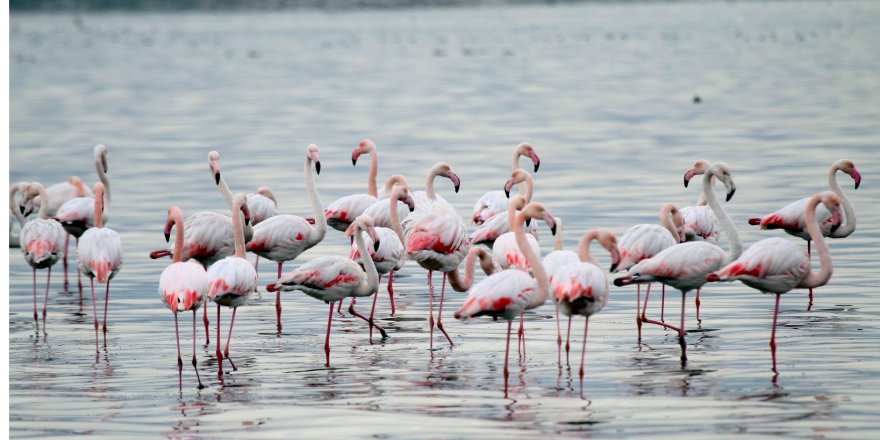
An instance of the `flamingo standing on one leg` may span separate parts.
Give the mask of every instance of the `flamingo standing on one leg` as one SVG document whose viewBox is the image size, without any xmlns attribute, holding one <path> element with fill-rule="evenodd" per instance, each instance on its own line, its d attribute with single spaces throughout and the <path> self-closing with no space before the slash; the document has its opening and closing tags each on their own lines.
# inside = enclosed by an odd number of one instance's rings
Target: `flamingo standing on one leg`
<svg viewBox="0 0 880 440">
<path fill-rule="evenodd" d="M 267 291 L 286 291 L 299 290 L 312 297 L 329 303 L 329 311 L 326 338 L 324 347 L 325 353 L 325 367 L 329 367 L 330 349 L 329 341 L 333 315 L 334 302 L 343 300 L 347 297 L 368 297 L 377 293 L 379 284 L 378 273 L 361 233 L 366 232 L 373 242 L 373 251 L 381 247 L 381 242 L 375 230 L 372 218 L 363 215 L 354 220 L 345 235 L 352 237 L 358 248 L 363 268 L 350 259 L 337 256 L 322 256 L 303 264 L 300 268 L 280 277 L 277 282 L 266 286 Z"/>
<path fill-rule="evenodd" d="M 627 270 L 641 261 L 654 257 L 662 251 L 684 240 L 683 226 L 684 220 L 681 214 L 675 205 L 671 203 L 666 203 L 660 209 L 660 225 L 654 224 L 639 224 L 632 227 L 621 237 L 618 247 L 620 253 L 621 261 L 616 270 Z M 643 307 L 640 295 L 640 286 L 637 286 L 637 299 L 636 318 L 638 333 L 638 340 L 641 341 L 641 325 L 646 322 L 661 325 L 665 323 L 647 319 L 645 315 L 650 291 L 649 283 Z"/>
<path fill-rule="evenodd" d="M 593 229 L 583 235 L 579 242 L 578 253 L 580 259 L 578 263 L 564 266 L 556 271 L 556 277 L 551 283 L 555 300 L 565 315 L 569 317 L 569 330 L 572 315 L 579 315 L 585 317 L 584 337 L 582 343 L 582 353 L 579 374 L 582 399 L 583 393 L 584 359 L 589 319 L 592 315 L 602 310 L 608 302 L 609 292 L 609 286 L 606 273 L 598 265 L 596 261 L 591 255 L 589 249 L 591 241 L 596 240 L 611 254 L 611 270 L 613 271 L 621 259 L 616 243 L 616 238 L 611 230 L 604 229 Z M 566 346 L 570 345 L 567 338 Z"/>
<path fill-rule="evenodd" d="M 472 216 L 472 223 L 480 225 L 487 221 L 491 218 L 506 211 L 508 195 L 501 191 L 497 190 L 484 193 L 475 203 Z M 528 157 L 532 160 L 534 167 L 534 172 L 538 171 L 540 164 L 540 159 L 531 144 L 527 142 L 522 142 L 516 148 L 513 156 L 512 167 L 512 172 L 520 168 L 519 161 L 520 157 Z M 521 185 L 519 189 L 521 193 L 526 189 Z"/>
<path fill-rule="evenodd" d="M 643 260 L 629 269 L 627 275 L 616 279 L 614 283 L 617 287 L 635 283 L 657 281 L 675 288 L 682 292 L 681 322 L 678 328 L 665 324 L 661 324 L 678 332 L 682 363 L 687 360 L 686 351 L 684 319 L 685 315 L 685 302 L 687 292 L 703 286 L 709 273 L 717 270 L 740 256 L 742 249 L 738 234 L 730 217 L 720 204 L 711 188 L 710 180 L 713 175 L 726 186 L 728 200 L 734 195 L 735 187 L 729 168 L 725 163 L 714 164 L 703 179 L 704 189 L 708 203 L 719 219 L 723 230 L 729 238 L 731 248 L 729 254 L 716 245 L 705 242 L 688 242 L 675 245 L 667 248 L 651 258 Z"/>
<path fill-rule="evenodd" d="M 102 327 L 106 346 L 107 321 L 110 281 L 120 269 L 122 264 L 123 248 L 120 235 L 114 230 L 103 227 L 104 185 L 100 182 L 96 182 L 93 188 L 94 194 L 94 226 L 85 231 L 79 239 L 77 246 L 77 266 L 80 272 L 89 278 L 91 286 L 94 317 L 94 324 L 96 335 L 96 346 L 98 324 L 94 285 L 95 281 L 106 285 L 103 321 Z"/>
<path fill-rule="evenodd" d="M 818 211 L 816 214 L 823 237 L 836 238 L 845 238 L 854 232 L 856 227 L 856 218 L 854 209 L 837 182 L 836 173 L 841 171 L 850 175 L 854 181 L 854 188 L 858 189 L 862 177 L 851 160 L 841 159 L 834 163 L 828 171 L 828 182 L 830 190 L 838 196 L 844 211 L 845 223 L 841 225 L 840 220 L 832 221 L 830 213 L 821 206 L 817 206 Z M 788 234 L 799 237 L 807 241 L 807 255 L 811 255 L 810 245 L 812 240 L 806 229 L 807 224 L 804 209 L 810 198 L 805 198 L 792 203 L 781 209 L 761 218 L 749 218 L 749 225 L 760 225 L 761 229 L 782 229 Z M 809 288 L 809 310 L 813 303 L 813 289 Z"/>
<path fill-rule="evenodd" d="M 454 318 L 462 320 L 485 315 L 508 320 L 504 373 L 505 384 L 504 389 L 506 398 L 508 394 L 508 381 L 509 373 L 508 366 L 510 335 L 513 320 L 520 316 L 529 304 L 546 301 L 550 288 L 547 274 L 539 257 L 528 244 L 522 225 L 526 218 L 542 218 L 550 225 L 551 231 L 555 232 L 553 216 L 538 203 L 531 203 L 520 212 L 512 223 L 512 227 L 521 250 L 530 263 L 535 278 L 520 270 L 507 270 L 492 274 L 474 287 L 469 294 L 461 308 L 454 313 Z"/>
<path fill-rule="evenodd" d="M 320 173 L 320 163 L 317 145 L 309 144 L 306 149 L 304 168 L 304 177 L 315 219 L 314 227 L 304 218 L 289 214 L 279 214 L 265 220 L 254 228 L 254 237 L 247 246 L 247 250 L 260 256 L 278 263 L 278 278 L 281 277 L 283 263 L 295 259 L 305 251 L 313 247 L 323 240 L 327 229 L 327 224 L 312 172 L 313 164 L 316 175 Z M 281 315 L 281 296 L 279 290 L 276 294 L 276 306 L 277 328 L 278 333 L 282 332 Z"/>
<path fill-rule="evenodd" d="M 378 168 L 378 154 L 376 145 L 369 139 L 361 141 L 351 154 L 352 164 L 356 166 L 359 155 L 370 154 L 370 165 L 368 177 L 368 194 L 361 193 L 345 196 L 329 204 L 324 212 L 327 224 L 331 227 L 342 232 L 346 231 L 355 218 L 363 214 L 366 209 L 378 200 L 376 179 Z"/>
<path fill-rule="evenodd" d="M 682 208 L 681 212 L 685 222 L 684 228 L 685 236 L 685 241 L 706 241 L 714 244 L 718 243 L 721 230 L 716 216 L 707 205 L 707 201 L 702 191 L 701 192 L 696 205 Z M 702 159 L 696 161 L 691 169 L 687 170 L 684 176 L 684 186 L 688 187 L 689 181 L 696 175 L 704 175 L 711 167 L 711 162 Z M 695 302 L 697 323 L 701 323 L 700 312 L 701 301 L 700 297 L 701 289 L 696 289 Z M 663 321 L 663 313 L 665 306 L 665 300 L 661 305 L 661 321 Z M 715 181 L 713 177 L 711 181 L 713 188 Z"/>
<path fill-rule="evenodd" d="M 203 388 L 197 368 L 196 351 L 196 332 L 197 310 L 202 307 L 208 291 L 208 276 L 203 266 L 194 261 L 182 262 L 184 235 L 184 229 L 183 214 L 179 207 L 175 206 L 168 210 L 168 220 L 174 224 L 176 238 L 173 262 L 163 270 L 160 278 L 158 291 L 161 299 L 173 313 L 174 317 L 178 356 L 177 360 L 179 377 L 179 386 L 182 391 L 182 361 L 177 316 L 178 312 L 193 311 L 193 356 L 191 362 L 196 373 L 199 389 Z"/>
<path fill-rule="evenodd" d="M 235 243 L 235 253 L 211 265 L 207 272 L 209 284 L 208 298 L 217 304 L 217 315 L 216 354 L 218 362 L 218 377 L 222 377 L 223 371 L 222 365 L 224 357 L 229 361 L 234 370 L 238 369 L 229 357 L 229 346 L 237 308 L 245 304 L 249 295 L 256 290 L 257 282 L 257 275 L 253 265 L 249 263 L 245 257 L 245 244 L 243 231 L 242 216 L 246 225 L 250 220 L 250 214 L 245 194 L 237 193 L 233 199 L 231 217 Z M 229 307 L 233 309 L 230 324 L 229 333 L 224 352 L 220 351 L 220 306 Z"/>
<path fill-rule="evenodd" d="M 43 311 L 44 331 L 45 331 L 46 308 L 48 300 L 49 284 L 51 273 L 51 267 L 61 258 L 62 242 L 66 234 L 60 223 L 53 219 L 48 218 L 48 204 L 44 203 L 40 207 L 37 219 L 27 222 L 21 231 L 21 249 L 28 264 L 32 267 L 33 277 L 33 290 L 34 320 L 38 320 L 36 301 L 36 269 L 48 268 L 45 299 Z M 25 198 L 36 194 L 42 196 L 44 201 L 48 199 L 45 188 L 40 183 L 30 183 L 26 189 Z"/>
<path fill-rule="evenodd" d="M 812 271 L 809 257 L 802 248 L 789 241 L 779 238 L 764 239 L 754 244 L 737 259 L 716 272 L 708 274 L 707 281 L 728 281 L 739 280 L 748 286 L 759 290 L 764 293 L 776 293 L 776 301 L 770 343 L 772 359 L 773 382 L 777 378 L 775 333 L 781 295 L 795 288 L 812 288 L 826 285 L 832 274 L 832 261 L 816 216 L 816 207 L 821 203 L 831 214 L 832 219 L 839 222 L 841 199 L 834 192 L 823 192 L 809 198 L 804 210 L 804 215 L 808 237 L 815 243 L 820 260 L 820 272 Z"/>
<path fill-rule="evenodd" d="M 404 237 L 398 214 L 397 209 L 390 209 L 392 228 L 380 227 L 374 227 L 382 245 L 369 254 L 375 265 L 380 283 L 383 274 L 389 273 L 400 269 L 405 261 L 405 249 L 403 245 Z M 398 200 L 403 200 L 410 210 L 414 210 L 414 204 L 407 187 L 397 186 L 392 192 L 390 199 L 390 206 L 397 206 Z M 354 310 L 355 300 L 353 296 L 348 310 L 351 314 L 367 321 L 370 325 L 370 339 L 372 339 L 372 330 L 375 325 L 373 319 L 378 294 L 374 295 L 369 319 L 365 318 Z M 358 247 L 352 242 L 349 258 L 355 261 L 362 260 Z M 366 235 L 364 239 L 368 250 L 372 248 L 372 240 Z M 388 337 L 383 329 L 379 328 L 383 339 Z"/>
<path fill-rule="evenodd" d="M 447 273 L 457 268 L 469 250 L 470 246 L 466 227 L 453 207 L 434 192 L 434 177 L 441 176 L 449 178 L 453 183 L 455 191 L 459 191 L 460 179 L 447 164 L 441 162 L 434 165 L 428 174 L 425 192 L 418 191 L 413 194 L 416 210 L 408 216 L 404 223 L 405 237 L 407 257 L 415 261 L 428 271 L 429 315 L 429 328 L 430 336 L 429 349 L 433 349 L 433 329 L 435 324 L 433 314 L 433 295 L 432 272 L 436 270 L 443 273 L 441 288 L 441 295 L 436 324 L 451 345 L 453 344 L 441 321 Z"/>
</svg>

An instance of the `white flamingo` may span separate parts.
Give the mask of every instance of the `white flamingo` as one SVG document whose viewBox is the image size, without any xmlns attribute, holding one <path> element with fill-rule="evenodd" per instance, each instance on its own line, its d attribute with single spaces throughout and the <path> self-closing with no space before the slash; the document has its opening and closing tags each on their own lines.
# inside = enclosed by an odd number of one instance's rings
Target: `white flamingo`
<svg viewBox="0 0 880 440">
<path fill-rule="evenodd" d="M 506 212 L 508 197 L 504 192 L 496 190 L 484 193 L 475 203 L 472 216 L 472 222 L 478 225 L 499 214 Z M 520 168 L 519 161 L 520 157 L 529 157 L 532 161 L 534 165 L 534 172 L 538 171 L 540 164 L 540 160 L 532 145 L 527 142 L 522 142 L 517 147 L 514 152 L 512 164 L 512 172 Z M 520 193 L 525 189 L 520 185 Z"/>
<path fill-rule="evenodd" d="M 299 290 L 312 297 L 330 304 L 324 349 L 325 353 L 325 366 L 329 368 L 330 348 L 329 341 L 333 315 L 334 303 L 349 297 L 359 298 L 377 294 L 379 284 L 378 273 L 372 259 L 371 260 L 362 233 L 366 232 L 373 242 L 373 251 L 381 247 L 381 242 L 374 228 L 373 221 L 369 216 L 361 216 L 354 220 L 345 235 L 352 237 L 358 248 L 363 268 L 350 259 L 337 256 L 321 256 L 306 263 L 296 270 L 280 277 L 276 282 L 266 286 L 267 291 L 286 291 Z"/>
<path fill-rule="evenodd" d="M 376 145 L 369 139 L 361 141 L 351 154 L 352 164 L 356 165 L 359 155 L 370 154 L 370 165 L 368 177 L 368 194 L 363 193 L 348 195 L 336 200 L 328 205 L 324 213 L 328 225 L 333 228 L 342 232 L 346 231 L 350 224 L 378 199 L 376 178 L 378 169 L 378 154 Z"/>
<path fill-rule="evenodd" d="M 250 294 L 256 290 L 257 284 L 257 275 L 253 265 L 249 263 L 245 257 L 245 243 L 243 230 L 245 225 L 250 222 L 250 214 L 245 194 L 239 193 L 233 197 L 231 215 L 232 227 L 234 235 L 234 254 L 218 261 L 209 267 L 207 272 L 209 284 L 208 298 L 217 304 L 217 315 L 216 354 L 218 362 L 218 376 L 222 378 L 223 370 L 222 364 L 224 358 L 229 361 L 234 370 L 238 369 L 229 357 L 229 346 L 237 308 L 245 304 Z M 228 336 L 224 352 L 220 350 L 220 306 L 233 308 Z M 245 221 L 242 225 L 242 216 Z"/>
<path fill-rule="evenodd" d="M 48 204 L 43 204 L 39 210 L 37 219 L 27 222 L 21 231 L 21 250 L 27 263 L 32 267 L 33 277 L 34 320 L 38 320 L 36 301 L 36 269 L 47 269 L 47 280 L 44 306 L 42 314 L 45 328 L 45 322 L 51 272 L 51 268 L 61 256 L 62 248 L 62 242 L 66 234 L 60 223 L 53 219 L 48 218 Z M 44 187 L 38 183 L 31 183 L 26 187 L 25 196 L 41 195 L 44 201 L 48 198 Z"/>
<path fill-rule="evenodd" d="M 160 278 L 158 292 L 161 299 L 170 309 L 174 317 L 178 356 L 177 360 L 179 377 L 179 386 L 182 390 L 182 361 L 177 316 L 178 312 L 193 311 L 193 356 L 191 362 L 196 373 L 199 389 L 203 388 L 197 368 L 196 351 L 196 328 L 197 310 L 204 305 L 204 301 L 208 291 L 208 274 L 202 265 L 194 261 L 182 261 L 184 237 L 183 214 L 179 207 L 173 205 L 168 212 L 168 221 L 173 223 L 176 235 L 173 262 L 163 270 Z"/>
<path fill-rule="evenodd" d="M 304 168 L 304 177 L 316 223 L 312 225 L 304 218 L 289 214 L 278 214 L 262 222 L 254 228 L 254 237 L 247 245 L 247 250 L 267 259 L 278 263 L 278 278 L 281 277 L 283 262 L 296 259 L 300 254 L 321 242 L 326 234 L 327 224 L 312 172 L 313 166 L 316 174 L 320 174 L 320 163 L 317 145 L 309 144 L 306 149 Z M 276 306 L 277 332 L 282 332 L 281 315 L 281 296 L 280 291 L 276 293 Z"/>
<path fill-rule="evenodd" d="M 98 321 L 94 285 L 95 281 L 106 285 L 103 322 L 102 327 L 106 346 L 107 315 L 109 296 L 110 281 L 122 267 L 123 248 L 120 235 L 114 230 L 103 227 L 103 216 L 104 186 L 100 181 L 94 184 L 94 226 L 85 231 L 78 240 L 77 247 L 77 266 L 80 272 L 88 277 L 91 285 L 94 320 L 94 326 L 97 340 Z"/>
</svg>

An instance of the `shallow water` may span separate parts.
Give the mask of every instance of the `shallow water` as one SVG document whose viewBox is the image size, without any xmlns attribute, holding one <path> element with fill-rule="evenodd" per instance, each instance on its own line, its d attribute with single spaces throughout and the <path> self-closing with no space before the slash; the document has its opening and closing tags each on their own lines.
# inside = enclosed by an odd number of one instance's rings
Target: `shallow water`
<svg viewBox="0 0 880 440">
<path fill-rule="evenodd" d="M 870 2 L 756 3 L 595 5 L 321 13 L 151 14 L 12 15 L 10 39 L 10 179 L 54 183 L 74 173 L 92 181 L 91 146 L 108 144 L 113 199 L 108 225 L 123 234 L 125 265 L 113 283 L 107 344 L 96 355 L 88 294 L 81 310 L 78 294 L 61 292 L 60 264 L 53 270 L 46 335 L 32 321 L 31 273 L 17 249 L 10 249 L 10 435 L 18 437 L 65 435 L 198 437 L 357 436 L 409 437 L 440 436 L 534 437 L 537 432 L 581 437 L 777 435 L 804 438 L 873 438 L 878 428 L 880 376 L 878 274 L 878 187 L 872 178 L 880 167 L 880 51 L 880 6 Z M 828 166 L 841 157 L 853 159 L 865 179 L 857 192 L 846 175 L 840 181 L 858 212 L 858 229 L 850 238 L 830 242 L 836 272 L 809 312 L 804 291 L 783 296 L 778 332 L 779 383 L 772 384 L 768 346 L 773 300 L 739 284 L 714 285 L 704 291 L 701 326 L 696 325 L 691 297 L 687 306 L 689 362 L 682 367 L 675 335 L 648 325 L 639 345 L 633 320 L 634 288 L 613 288 L 610 304 L 591 321 L 583 399 L 576 374 L 583 323 L 574 324 L 571 368 L 557 369 L 552 305 L 527 315 L 527 359 L 511 354 L 510 398 L 502 398 L 505 324 L 483 318 L 460 324 L 450 317 L 465 296 L 450 292 L 444 312 L 454 348 L 435 338 L 435 351 L 428 352 L 426 273 L 410 262 L 396 284 L 397 316 L 390 318 L 383 287 L 379 315 L 391 338 L 371 344 L 359 319 L 333 320 L 331 369 L 322 367 L 326 306 L 297 292 L 284 295 L 284 334 L 274 334 L 274 295 L 259 294 L 238 314 L 231 354 L 239 368 L 218 381 L 213 346 L 205 347 L 200 323 L 197 352 L 206 389 L 196 390 L 192 368 L 185 362 L 183 393 L 178 390 L 172 317 L 155 292 L 165 261 L 149 261 L 147 252 L 165 246 L 161 231 L 168 206 L 178 204 L 186 213 L 225 209 L 204 162 L 209 149 L 222 152 L 223 174 L 234 190 L 251 191 L 262 184 L 274 188 L 282 212 L 310 215 L 301 174 L 304 145 L 318 143 L 323 167 L 317 182 L 324 202 L 364 189 L 366 165 L 350 166 L 349 153 L 366 136 L 380 149 L 380 178 L 402 172 L 417 187 L 434 161 L 447 160 L 463 180 L 460 194 L 438 181 L 439 191 L 468 219 L 473 201 L 483 192 L 503 186 L 514 146 L 524 139 L 534 143 L 542 159 L 535 196 L 565 221 L 567 248 L 589 227 L 610 227 L 620 235 L 635 223 L 654 222 L 661 202 L 693 204 L 699 189 L 681 187 L 681 175 L 697 157 L 730 163 L 739 191 L 726 206 L 739 227 L 745 246 L 778 233 L 751 230 L 744 220 L 823 189 Z M 284 267 L 288 270 L 316 256 L 347 253 L 347 239 L 332 229 L 323 243 Z M 191 315 L 181 315 L 182 350 L 191 355 Z M 666 317 L 677 320 L 680 295 L 670 292 Z M 272 281 L 274 268 L 261 264 L 260 286 Z M 545 253 L 553 246 L 545 229 L 540 236 Z"/>
</svg>

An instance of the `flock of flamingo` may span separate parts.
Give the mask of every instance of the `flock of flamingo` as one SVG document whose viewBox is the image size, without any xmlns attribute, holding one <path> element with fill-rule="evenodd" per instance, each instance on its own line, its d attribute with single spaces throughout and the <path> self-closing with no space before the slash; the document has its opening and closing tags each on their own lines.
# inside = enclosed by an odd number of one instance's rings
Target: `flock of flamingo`
<svg viewBox="0 0 880 440">
<path fill-rule="evenodd" d="M 173 246 L 150 253 L 151 258 L 172 257 L 159 279 L 159 294 L 174 316 L 180 387 L 184 385 L 177 316 L 181 312 L 193 312 L 193 366 L 201 389 L 196 356 L 197 311 L 202 308 L 207 344 L 211 344 L 207 308 L 210 300 L 217 305 L 216 348 L 219 375 L 222 379 L 224 359 L 236 370 L 228 351 L 237 308 L 246 305 L 249 295 L 257 290 L 257 267 L 260 257 L 277 262 L 277 280 L 265 287 L 276 294 L 277 331 L 282 329 L 281 293 L 297 290 L 328 304 L 324 366 L 330 366 L 330 332 L 335 309 L 350 297 L 349 312 L 368 323 L 371 341 L 374 329 L 387 339 L 388 334 L 374 319 L 381 278 L 387 274 L 392 317 L 395 313 L 393 275 L 410 259 L 427 270 L 429 348 L 433 348 L 435 324 L 450 345 L 454 344 L 442 322 L 446 282 L 456 291 L 470 293 L 453 316 L 460 321 L 485 316 L 508 321 L 504 373 L 506 398 L 511 327 L 518 318 L 518 350 L 525 351 L 523 312 L 539 308 L 551 297 L 556 309 L 558 363 L 561 367 L 562 335 L 559 312 L 568 317 L 565 350 L 568 358 L 572 316 L 584 317 L 584 325 L 579 376 L 583 388 L 585 346 L 590 316 L 602 310 L 609 300 L 608 272 L 626 272 L 612 281 L 616 287 L 637 284 L 636 322 L 640 341 L 643 323 L 655 324 L 677 332 L 682 362 L 686 362 L 685 307 L 688 292 L 696 290 L 696 314 L 699 321 L 700 290 L 706 283 L 737 280 L 764 293 L 777 295 L 770 340 L 773 380 L 777 378 L 775 333 L 781 295 L 799 287 L 812 289 L 826 284 L 832 275 L 832 263 L 825 237 L 843 238 L 855 231 L 855 212 L 836 180 L 838 170 L 850 175 L 857 189 L 862 178 L 851 160 L 837 160 L 827 173 L 830 190 L 799 200 L 775 212 L 748 221 L 762 229 L 779 229 L 807 241 L 807 249 L 779 237 L 760 240 L 743 252 L 737 229 L 713 190 L 716 181 L 724 185 L 728 203 L 736 190 L 730 166 L 699 159 L 684 175 L 684 186 L 701 174 L 703 188 L 698 204 L 681 209 L 669 203 L 660 208 L 660 224 L 636 224 L 618 239 L 610 229 L 593 229 L 581 235 L 576 252 L 563 249 L 562 220 L 532 198 L 534 181 L 530 173 L 520 167 L 520 157 L 530 158 L 537 174 L 541 160 L 531 144 L 523 142 L 514 151 L 511 176 L 502 190 L 487 192 L 475 203 L 471 220 L 478 228 L 470 234 L 463 218 L 433 187 L 436 176 L 449 179 L 457 193 L 461 179 L 446 163 L 437 163 L 428 172 L 424 191 L 412 191 L 404 176 L 394 175 L 387 180 L 380 199 L 377 189 L 378 158 L 376 144 L 364 139 L 351 155 L 353 166 L 363 154 L 371 156 L 367 192 L 346 196 L 325 207 L 319 197 L 315 181 L 321 170 L 317 145 L 307 145 L 303 172 L 313 218 L 276 213 L 276 200 L 270 188 L 262 187 L 252 194 L 232 193 L 221 175 L 219 152 L 207 155 L 212 178 L 230 211 L 229 216 L 207 211 L 193 213 L 185 219 L 179 206 L 169 207 L 164 238 Z M 118 233 L 104 226 L 111 199 L 106 146 L 93 148 L 98 180 L 90 191 L 77 176 L 46 188 L 39 183 L 20 182 L 10 187 L 10 211 L 21 225 L 20 237 L 10 232 L 10 246 L 19 246 L 33 271 L 34 319 L 38 321 L 36 269 L 47 269 L 47 282 L 42 317 L 44 330 L 51 268 L 61 258 L 64 263 L 64 289 L 68 289 L 67 260 L 70 234 L 76 239 L 76 267 L 91 283 L 96 345 L 99 325 L 94 283 L 105 285 L 103 324 L 105 345 L 110 282 L 122 267 L 122 241 Z M 328 226 L 351 238 L 350 255 L 322 255 L 285 274 L 282 266 L 323 241 Z M 665 322 L 665 288 L 668 284 L 682 293 L 681 310 L 678 326 Z M 538 222 L 544 222 L 555 237 L 555 250 L 541 259 L 536 234 Z M 652 282 L 663 285 L 660 320 L 645 316 Z M 600 268 L 589 250 L 593 240 L 610 253 L 610 271 Z M 221 352 L 220 306 L 232 309 L 225 347 Z M 355 311 L 355 299 L 373 297 L 369 317 Z M 433 272 L 443 273 L 435 321 Z M 811 244 L 819 254 L 819 272 L 811 270 Z M 473 285 L 477 261 L 487 277 Z M 722 233 L 728 243 L 728 251 L 718 246 Z M 258 256 L 254 265 L 245 258 L 248 251 Z M 648 284 L 642 301 L 641 284 Z M 26 217 L 36 210 L 36 220 Z"/>
</svg>

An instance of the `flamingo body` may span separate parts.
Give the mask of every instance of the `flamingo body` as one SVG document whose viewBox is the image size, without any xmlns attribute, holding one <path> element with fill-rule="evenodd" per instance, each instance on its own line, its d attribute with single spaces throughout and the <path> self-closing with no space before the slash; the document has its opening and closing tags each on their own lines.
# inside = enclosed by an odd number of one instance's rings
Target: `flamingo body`
<svg viewBox="0 0 880 440">
<path fill-rule="evenodd" d="M 390 211 L 391 198 L 387 198 L 376 201 L 365 210 L 362 215 L 367 215 L 373 218 L 375 223 L 376 227 L 390 228 L 392 227 Z M 398 217 L 401 222 L 408 216 L 410 212 L 407 205 L 404 203 L 399 201 L 397 204 L 397 209 Z"/>
<path fill-rule="evenodd" d="M 337 256 L 322 256 L 305 263 L 296 270 L 282 276 L 276 284 L 281 291 L 299 290 L 314 298 L 327 302 L 336 302 L 352 295 L 359 284 L 364 282 L 364 272 L 357 263 L 349 259 Z"/>
<path fill-rule="evenodd" d="M 496 239 L 492 248 L 493 256 L 502 269 L 514 268 L 525 271 L 530 271 L 530 265 L 516 244 L 516 240 L 513 232 L 507 232 Z M 537 241 L 533 235 L 525 235 L 529 245 L 536 254 L 540 257 L 540 247 Z"/>
<path fill-rule="evenodd" d="M 209 287 L 208 275 L 203 266 L 194 261 L 173 263 L 165 268 L 160 277 L 158 292 L 160 297 L 172 312 L 195 311 L 202 306 L 207 295 Z"/>
<path fill-rule="evenodd" d="M 494 247 L 494 242 L 501 236 L 510 231 L 509 219 L 507 215 L 494 215 L 483 221 L 481 225 L 470 235 L 471 243 L 475 245 L 482 244 L 490 247 Z M 531 235 L 537 238 L 537 225 L 533 223 L 526 227 L 526 232 Z"/>
<path fill-rule="evenodd" d="M 59 222 L 51 219 L 35 219 L 25 224 L 20 235 L 22 245 L 21 249 L 28 264 L 35 269 L 40 269 L 50 267 L 56 263 L 61 256 L 63 250 L 66 233 Z"/>
<path fill-rule="evenodd" d="M 256 290 L 257 284 L 257 275 L 252 264 L 243 258 L 232 255 L 216 262 L 209 267 L 207 273 L 209 283 L 208 298 L 217 304 L 228 307 L 238 307 L 245 304 L 250 293 Z"/>
<path fill-rule="evenodd" d="M 804 214 L 805 209 L 810 198 L 805 198 L 791 203 L 785 207 L 766 216 L 760 222 L 761 229 L 782 229 L 789 234 L 807 240 L 811 240 L 806 230 L 806 222 Z M 840 219 L 834 219 L 831 212 L 823 205 L 821 204 L 816 207 L 816 217 L 818 221 L 821 234 L 825 237 L 829 236 L 835 229 L 841 225 Z"/>
<path fill-rule="evenodd" d="M 247 250 L 272 261 L 287 261 L 292 260 L 314 245 L 315 237 L 315 228 L 303 218 L 295 215 L 285 214 L 274 216 L 262 222 L 254 228 L 254 237 L 247 246 Z"/>
<path fill-rule="evenodd" d="M 508 199 L 504 191 L 498 190 L 493 190 L 485 193 L 475 202 L 472 221 L 476 224 L 483 224 L 500 213 L 505 213 L 507 209 Z"/>
<path fill-rule="evenodd" d="M 378 249 L 374 249 L 374 243 L 367 233 L 362 233 L 366 246 L 370 253 L 370 257 L 375 264 L 377 272 L 382 275 L 398 269 L 402 266 L 405 253 L 405 249 L 397 235 L 392 229 L 381 227 L 376 227 L 375 230 L 379 238 L 379 245 Z M 356 244 L 352 242 L 349 258 L 354 261 L 360 260 L 361 256 Z"/>
<path fill-rule="evenodd" d="M 195 213 L 189 216 L 184 224 L 184 236 L 182 260 L 194 259 L 206 267 L 234 253 L 234 240 L 232 228 L 229 217 L 218 213 L 204 211 Z"/>
<path fill-rule="evenodd" d="M 416 201 L 416 211 L 409 215 L 405 223 L 406 252 L 409 257 L 426 269 L 448 272 L 456 268 L 463 259 L 470 247 L 466 228 L 460 217 L 453 212 L 442 210 L 422 210 Z M 441 203 L 434 206 L 442 206 Z"/>
<path fill-rule="evenodd" d="M 630 268 L 644 259 L 650 258 L 658 254 L 662 251 L 676 244 L 676 241 L 667 229 L 655 224 L 639 224 L 634 226 L 623 235 L 619 241 L 618 248 L 620 252 L 621 260 L 619 266 L 619 270 L 625 270 Z"/>
<path fill-rule="evenodd" d="M 377 198 L 368 194 L 352 194 L 341 198 L 328 205 L 325 211 L 325 217 L 329 226 L 337 230 L 344 232 L 357 217 L 363 214 L 365 210 L 378 201 Z"/>
<path fill-rule="evenodd" d="M 707 206 L 689 206 L 681 209 L 680 211 L 685 220 L 684 230 L 686 241 L 706 241 L 710 243 L 717 244 L 719 240 L 721 230 L 714 212 Z"/>
<path fill-rule="evenodd" d="M 78 238 L 88 229 L 93 227 L 94 223 L 94 209 L 95 199 L 92 197 L 77 197 L 69 200 L 62 205 L 58 210 L 55 217 L 62 225 L 67 232 Z M 105 222 L 108 216 L 105 214 L 102 216 Z"/>
<path fill-rule="evenodd" d="M 795 288 L 806 277 L 810 270 L 810 264 L 808 256 L 803 248 L 787 240 L 774 237 L 757 242 L 745 251 L 738 259 L 716 272 L 720 281 L 728 281 L 739 280 L 748 286 L 766 293 L 785 293 Z"/>
<path fill-rule="evenodd" d="M 255 226 L 268 218 L 273 217 L 276 213 L 276 205 L 274 201 L 268 197 L 258 193 L 252 193 L 247 195 L 247 205 L 251 212 L 251 224 Z"/>
<path fill-rule="evenodd" d="M 114 277 L 121 267 L 123 258 L 123 247 L 120 235 L 112 229 L 100 227 L 92 227 L 84 232 L 78 241 L 77 252 L 77 266 L 80 272 L 101 284 L 105 284 Z"/>
<path fill-rule="evenodd" d="M 529 306 L 537 292 L 537 282 L 525 272 L 518 270 L 509 270 L 492 274 L 472 288 L 466 300 L 459 310 L 454 313 L 455 319 L 464 319 L 482 316 L 490 316 L 504 319 L 509 321 L 518 318 Z"/>
<path fill-rule="evenodd" d="M 651 258 L 643 260 L 629 269 L 629 273 L 636 281 L 658 281 L 682 291 L 688 291 L 702 287 L 706 282 L 706 274 L 718 270 L 728 257 L 725 251 L 718 246 L 705 242 L 686 242 L 667 248 Z"/>
<path fill-rule="evenodd" d="M 594 264 L 587 262 L 580 262 L 576 264 L 567 265 L 556 271 L 554 281 L 551 281 L 551 288 L 556 301 L 560 304 L 562 312 L 567 316 L 577 315 L 590 316 L 600 311 L 607 305 L 609 296 L 609 285 L 604 271 Z"/>
</svg>

